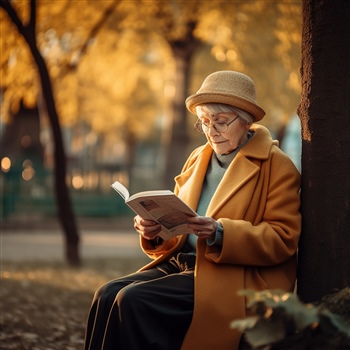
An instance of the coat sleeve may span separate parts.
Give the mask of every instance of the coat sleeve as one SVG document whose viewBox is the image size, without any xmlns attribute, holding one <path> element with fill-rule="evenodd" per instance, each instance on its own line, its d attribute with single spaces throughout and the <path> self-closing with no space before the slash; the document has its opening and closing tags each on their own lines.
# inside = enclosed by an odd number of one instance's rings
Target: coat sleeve
<svg viewBox="0 0 350 350">
<path fill-rule="evenodd" d="M 251 266 L 270 266 L 282 263 L 289 259 L 296 254 L 301 228 L 300 201 L 300 174 L 288 157 L 278 150 L 271 154 L 271 159 L 267 162 L 263 162 L 260 173 L 261 180 L 256 189 L 251 199 L 251 203 L 245 218 L 236 220 L 218 215 L 217 220 L 223 225 L 224 231 L 222 247 L 205 247 L 205 257 L 212 262 Z"/>
</svg>

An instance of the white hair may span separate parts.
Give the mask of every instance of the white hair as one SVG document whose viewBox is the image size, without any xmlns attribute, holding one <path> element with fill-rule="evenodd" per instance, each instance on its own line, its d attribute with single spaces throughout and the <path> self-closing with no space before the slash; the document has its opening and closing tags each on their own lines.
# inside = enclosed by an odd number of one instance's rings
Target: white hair
<svg viewBox="0 0 350 350">
<path fill-rule="evenodd" d="M 196 111 L 197 115 L 199 115 L 205 113 L 211 114 L 226 113 L 237 113 L 240 118 L 249 124 L 253 123 L 255 119 L 253 115 L 241 109 L 227 104 L 217 103 L 207 103 L 205 104 L 201 104 L 197 106 L 196 107 Z"/>
</svg>

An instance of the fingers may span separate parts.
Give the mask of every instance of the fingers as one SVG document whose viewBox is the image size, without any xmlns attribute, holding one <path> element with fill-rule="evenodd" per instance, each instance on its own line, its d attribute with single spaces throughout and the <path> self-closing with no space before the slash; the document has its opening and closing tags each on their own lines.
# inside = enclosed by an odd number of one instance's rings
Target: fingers
<svg viewBox="0 0 350 350">
<path fill-rule="evenodd" d="M 187 220 L 189 221 L 188 226 L 191 230 L 193 230 L 196 235 L 203 238 L 212 238 L 215 234 L 218 224 L 213 218 L 209 217 L 194 217 Z"/>
<path fill-rule="evenodd" d="M 134 217 L 134 227 L 137 232 L 142 235 L 145 239 L 150 240 L 151 240 L 157 237 L 159 232 L 161 231 L 161 227 L 160 224 L 156 223 L 155 221 L 149 220 L 144 219 L 138 215 Z"/>
</svg>

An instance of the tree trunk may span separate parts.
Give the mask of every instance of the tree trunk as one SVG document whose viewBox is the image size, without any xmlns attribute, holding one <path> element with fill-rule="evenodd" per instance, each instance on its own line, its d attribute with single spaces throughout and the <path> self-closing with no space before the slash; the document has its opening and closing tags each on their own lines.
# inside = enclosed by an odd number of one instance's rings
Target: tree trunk
<svg viewBox="0 0 350 350">
<path fill-rule="evenodd" d="M 299 108 L 302 130 L 302 189 L 301 193 L 302 203 L 303 227 L 299 248 L 298 293 L 303 302 L 317 301 L 334 290 L 350 286 L 350 86 L 350 2 L 346 0 L 303 0 L 302 65 L 301 69 L 302 87 L 302 98 Z"/>
<path fill-rule="evenodd" d="M 166 188 L 172 190 L 174 187 L 174 177 L 179 173 L 186 158 L 187 148 L 189 141 L 189 136 L 187 132 L 187 114 L 184 102 L 187 96 L 188 86 L 189 63 L 181 57 L 176 57 L 176 81 L 175 79 L 176 92 L 174 98 L 172 111 L 173 115 L 173 120 L 171 124 L 170 141 L 168 145 L 166 162 L 166 166 L 164 182 Z"/>
<path fill-rule="evenodd" d="M 50 122 L 54 140 L 54 161 L 55 189 L 57 204 L 58 216 L 64 232 L 65 238 L 66 259 L 69 264 L 73 266 L 79 266 L 81 263 L 79 251 L 79 237 L 75 217 L 73 210 L 68 188 L 66 182 L 66 159 L 61 130 L 53 96 L 52 88 L 48 72 L 46 65 L 36 45 L 29 44 L 39 71 L 43 95 L 47 110 Z"/>
<path fill-rule="evenodd" d="M 193 34 L 196 24 L 196 22 L 189 22 L 187 28 L 188 30 L 187 35 L 183 40 L 170 42 L 168 43 L 171 47 L 175 61 L 176 68 L 175 77 L 175 83 L 176 89 L 173 104 L 173 113 L 170 134 L 170 139 L 166 153 L 167 154 L 165 167 L 164 182 L 165 188 L 172 190 L 174 187 L 174 177 L 180 172 L 185 161 L 188 155 L 189 136 L 187 132 L 187 110 L 185 106 L 185 101 L 189 94 L 189 88 L 190 66 L 193 55 L 199 43 Z"/>
</svg>

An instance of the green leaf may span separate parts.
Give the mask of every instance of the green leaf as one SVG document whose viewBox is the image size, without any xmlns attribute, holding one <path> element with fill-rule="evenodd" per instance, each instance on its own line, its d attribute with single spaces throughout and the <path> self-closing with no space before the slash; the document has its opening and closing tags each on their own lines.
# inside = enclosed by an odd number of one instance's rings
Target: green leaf
<svg viewBox="0 0 350 350">
<path fill-rule="evenodd" d="M 253 347 L 257 347 L 277 342 L 281 340 L 285 337 L 286 333 L 283 323 L 278 320 L 273 320 L 259 319 L 256 323 L 254 327 L 249 329 L 245 332 L 245 336 L 247 340 Z"/>
</svg>

